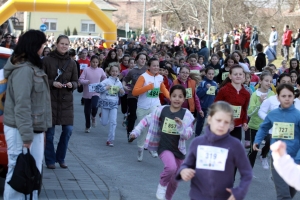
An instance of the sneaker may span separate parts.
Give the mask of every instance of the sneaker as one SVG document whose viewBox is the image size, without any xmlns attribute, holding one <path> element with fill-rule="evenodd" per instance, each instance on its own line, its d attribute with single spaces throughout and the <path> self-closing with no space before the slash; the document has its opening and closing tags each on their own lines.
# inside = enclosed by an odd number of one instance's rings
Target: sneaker
<svg viewBox="0 0 300 200">
<path fill-rule="evenodd" d="M 149 152 L 153 158 L 157 158 L 158 156 L 157 152 L 155 151 L 149 151 Z"/>
<path fill-rule="evenodd" d="M 262 158 L 262 156 L 260 156 L 260 159 L 262 163 L 263 168 L 267 170 L 269 169 L 268 158 L 266 157 L 267 158 Z"/>
<path fill-rule="evenodd" d="M 92 127 L 94 127 L 94 129 L 97 125 L 96 118 L 93 117 L 92 120 Z"/>
<path fill-rule="evenodd" d="M 90 128 L 86 128 L 85 131 L 86 133 L 90 133 Z"/>
<path fill-rule="evenodd" d="M 250 147 L 250 141 L 246 140 L 245 141 L 244 145 L 245 149 L 249 149 Z"/>
<path fill-rule="evenodd" d="M 107 141 L 106 144 L 108 146 L 113 147 L 114 145 L 111 141 Z"/>
<path fill-rule="evenodd" d="M 166 200 L 166 198 L 165 198 L 167 186 L 163 186 L 160 184 L 159 183 L 156 194 L 156 198 L 159 200 Z"/>
<path fill-rule="evenodd" d="M 138 150 L 138 156 L 137 157 L 139 162 L 141 162 L 143 159 L 143 150 Z"/>
</svg>

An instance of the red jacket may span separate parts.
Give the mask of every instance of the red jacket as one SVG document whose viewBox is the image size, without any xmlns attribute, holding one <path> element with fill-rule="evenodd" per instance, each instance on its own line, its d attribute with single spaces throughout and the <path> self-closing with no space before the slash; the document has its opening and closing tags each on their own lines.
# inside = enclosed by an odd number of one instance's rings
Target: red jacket
<svg viewBox="0 0 300 200">
<path fill-rule="evenodd" d="M 282 45 L 289 46 L 291 45 L 292 33 L 292 31 L 288 29 L 289 30 L 287 30 L 283 33 L 282 40 Z"/>
<path fill-rule="evenodd" d="M 122 71 L 127 69 L 129 67 L 124 66 L 122 62 L 120 65 L 121 70 L 120 68 L 120 72 L 122 72 Z"/>
<path fill-rule="evenodd" d="M 239 91 L 238 91 L 233 87 L 231 83 L 227 83 L 226 85 L 221 88 L 217 94 L 216 99 L 215 97 L 215 102 L 220 101 L 224 101 L 234 106 L 241 106 L 241 109 L 240 118 L 236 118 L 234 121 L 235 126 L 239 126 L 242 125 L 248 121 L 247 112 L 248 106 L 250 99 L 250 94 L 242 85 L 242 89 Z"/>
</svg>

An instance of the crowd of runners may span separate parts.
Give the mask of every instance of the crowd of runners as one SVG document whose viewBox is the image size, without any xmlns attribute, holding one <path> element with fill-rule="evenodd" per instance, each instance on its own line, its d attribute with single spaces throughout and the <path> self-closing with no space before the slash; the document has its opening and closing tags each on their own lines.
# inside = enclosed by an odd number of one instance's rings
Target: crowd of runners
<svg viewBox="0 0 300 200">
<path fill-rule="evenodd" d="M 300 164 L 300 99 L 298 91 L 300 89 L 299 62 L 295 52 L 295 58 L 289 59 L 289 47 L 293 43 L 292 32 L 286 24 L 282 38 L 278 37 L 275 26 L 271 27 L 270 43 L 266 45 L 259 43 L 256 27 L 251 27 L 247 22 L 244 26 L 236 27 L 231 33 L 225 33 L 221 41 L 211 42 L 212 51 L 207 48 L 208 43 L 198 30 L 190 29 L 183 33 L 193 35 L 186 38 L 182 33 L 176 34 L 172 45 L 164 42 L 157 44 L 155 34 L 151 36 L 152 40 L 148 42 L 145 36 L 141 35 L 138 41 L 126 41 L 120 40 L 110 48 L 105 48 L 102 41 L 97 47 L 94 42 L 79 46 L 71 43 L 68 36 L 60 35 L 55 41 L 55 46 L 50 47 L 46 45 L 41 52 L 42 67 L 47 75 L 52 109 L 52 127 L 47 127 L 46 136 L 45 159 L 48 169 L 55 169 L 55 162 L 59 163 L 60 167 L 67 168 L 65 161 L 66 148 L 73 129 L 73 90 L 77 89 L 82 95 L 81 103 L 84 107 L 85 127 L 82 131 L 88 134 L 92 128 L 98 127 L 97 120 L 104 126 L 109 125 L 108 137 L 104 144 L 110 147 L 117 145 L 114 141 L 116 136 L 117 117 L 119 106 L 124 120 L 122 124 L 129 143 L 137 141 L 137 160 L 142 163 L 144 151 L 148 151 L 154 158 L 159 157 L 164 164 L 156 194 L 157 199 L 171 199 L 178 185 L 178 180 L 191 181 L 190 199 L 243 199 L 246 195 L 253 176 L 252 172 L 258 152 L 264 170 L 271 169 L 278 200 L 283 199 L 293 199 L 300 177 L 296 178 L 286 172 L 282 159 L 292 167 L 294 163 Z M 279 67 L 271 63 L 277 59 L 277 43 L 282 42 L 284 59 Z M 53 144 L 55 125 L 62 125 L 62 133 L 56 151 Z M 234 186 L 237 169 L 242 179 L 238 185 Z M 187 152 L 186 140 L 195 136 Z M 270 156 L 270 145 L 279 140 L 284 142 L 278 142 L 272 146 L 274 159 Z M 6 64 L 5 70 L 13 68 L 14 62 Z M 250 55 L 255 56 L 254 60 L 247 57 Z M 236 41 L 245 38 L 245 42 Z M 260 153 L 259 146 L 263 146 Z M 295 162 L 288 162 L 292 158 Z M 245 36 L 236 36 L 240 33 Z M 298 37 L 295 42 L 298 46 Z M 49 42 L 49 36 L 45 42 Z"/>
</svg>

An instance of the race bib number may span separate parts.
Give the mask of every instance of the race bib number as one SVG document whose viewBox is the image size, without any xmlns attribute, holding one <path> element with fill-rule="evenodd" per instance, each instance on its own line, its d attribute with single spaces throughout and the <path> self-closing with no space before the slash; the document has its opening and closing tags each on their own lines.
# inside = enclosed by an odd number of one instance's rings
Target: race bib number
<svg viewBox="0 0 300 200">
<path fill-rule="evenodd" d="M 190 70 L 190 73 L 199 74 L 200 74 L 200 70 Z"/>
<path fill-rule="evenodd" d="M 192 88 L 186 88 L 186 99 L 188 99 L 192 98 Z"/>
<path fill-rule="evenodd" d="M 163 123 L 162 132 L 169 134 L 178 135 L 177 126 L 175 120 L 173 120 L 169 118 L 165 117 L 165 119 Z"/>
<path fill-rule="evenodd" d="M 209 95 L 215 95 L 216 87 L 217 86 L 210 86 L 207 91 L 206 94 Z"/>
<path fill-rule="evenodd" d="M 234 111 L 233 115 L 234 119 L 239 118 L 240 118 L 241 112 L 241 106 L 232 106 L 233 108 L 233 113 Z"/>
<path fill-rule="evenodd" d="M 80 70 L 84 70 L 87 66 L 88 68 L 88 64 L 80 64 Z"/>
<path fill-rule="evenodd" d="M 155 88 L 147 92 L 147 97 L 152 98 L 157 98 L 158 97 L 160 92 L 160 88 Z"/>
<path fill-rule="evenodd" d="M 277 139 L 285 139 L 290 140 L 294 139 L 294 123 L 287 123 L 279 122 L 275 122 L 273 123 L 272 138 Z"/>
<path fill-rule="evenodd" d="M 95 89 L 98 84 L 99 86 L 99 83 L 92 83 L 94 84 L 89 84 L 88 86 L 89 92 L 95 92 Z"/>
<path fill-rule="evenodd" d="M 219 69 L 215 69 L 214 72 L 214 76 L 216 77 L 219 73 Z"/>
<path fill-rule="evenodd" d="M 119 87 L 117 86 L 111 86 L 109 90 L 109 94 L 112 95 L 116 95 L 119 91 Z"/>
<path fill-rule="evenodd" d="M 196 166 L 197 169 L 205 169 L 210 170 L 223 171 L 225 170 L 226 162 L 228 155 L 228 149 L 216 147 L 202 145 L 198 145 L 197 151 Z"/>
<path fill-rule="evenodd" d="M 223 72 L 222 75 L 222 82 L 224 80 L 228 77 L 229 73 L 230 72 Z"/>
</svg>

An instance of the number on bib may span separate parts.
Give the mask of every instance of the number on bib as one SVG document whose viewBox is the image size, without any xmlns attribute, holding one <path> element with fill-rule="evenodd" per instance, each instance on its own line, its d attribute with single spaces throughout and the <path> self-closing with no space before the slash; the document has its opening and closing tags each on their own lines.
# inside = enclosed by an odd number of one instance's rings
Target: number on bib
<svg viewBox="0 0 300 200">
<path fill-rule="evenodd" d="M 109 92 L 110 95 L 114 95 L 118 93 L 119 91 L 119 87 L 117 86 L 111 86 Z"/>
<path fill-rule="evenodd" d="M 216 87 L 217 86 L 210 86 L 207 91 L 206 94 L 209 95 L 215 95 Z"/>
<path fill-rule="evenodd" d="M 162 131 L 163 132 L 169 134 L 171 134 L 178 135 L 177 126 L 175 120 L 173 120 L 169 118 L 165 117 L 163 124 Z"/>
<path fill-rule="evenodd" d="M 285 139 L 290 140 L 294 139 L 294 123 L 287 123 L 279 122 L 275 122 L 273 123 L 272 138 L 277 139 Z"/>
<path fill-rule="evenodd" d="M 240 118 L 241 110 L 241 106 L 232 106 L 233 108 L 234 113 L 233 114 L 234 119 Z"/>
<path fill-rule="evenodd" d="M 230 72 L 223 72 L 222 75 L 222 80 L 224 80 L 228 77 L 229 73 Z"/>
<path fill-rule="evenodd" d="M 186 99 L 188 99 L 192 98 L 192 88 L 186 88 Z"/>
<path fill-rule="evenodd" d="M 155 88 L 147 92 L 147 97 L 154 98 L 158 97 L 160 92 L 160 88 Z"/>
<path fill-rule="evenodd" d="M 200 70 L 190 70 L 190 73 L 199 74 L 200 74 Z"/>
<path fill-rule="evenodd" d="M 199 169 L 205 169 L 210 170 L 223 171 L 225 170 L 226 162 L 228 155 L 228 149 L 210 146 L 202 145 L 198 145 L 197 151 L 196 162 L 196 168 Z"/>
<path fill-rule="evenodd" d="M 214 76 L 216 77 L 219 73 L 219 69 L 215 69 L 214 72 Z"/>
</svg>

